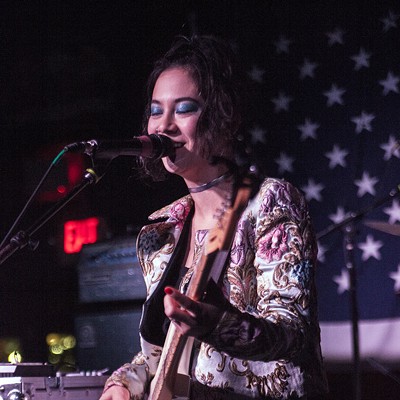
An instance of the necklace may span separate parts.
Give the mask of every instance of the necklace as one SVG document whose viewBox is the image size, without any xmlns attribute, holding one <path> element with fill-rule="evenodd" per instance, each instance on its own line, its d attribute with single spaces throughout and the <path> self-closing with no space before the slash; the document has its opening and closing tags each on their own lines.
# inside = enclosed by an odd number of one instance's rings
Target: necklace
<svg viewBox="0 0 400 400">
<path fill-rule="evenodd" d="M 210 188 L 215 186 L 226 179 L 227 178 L 232 174 L 232 170 L 228 170 L 228 171 L 216 178 L 212 180 L 211 181 L 196 187 L 188 188 L 189 193 L 198 193 L 206 190 Z"/>
</svg>

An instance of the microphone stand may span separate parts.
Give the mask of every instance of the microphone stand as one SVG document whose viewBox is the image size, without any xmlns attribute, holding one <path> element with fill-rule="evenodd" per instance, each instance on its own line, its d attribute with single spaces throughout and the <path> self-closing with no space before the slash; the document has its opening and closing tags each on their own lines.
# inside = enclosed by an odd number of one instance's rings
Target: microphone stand
<svg viewBox="0 0 400 400">
<path fill-rule="evenodd" d="M 343 238 L 345 257 L 345 264 L 349 274 L 349 280 L 350 286 L 349 290 L 350 296 L 350 305 L 352 329 L 353 360 L 354 384 L 354 400 L 361 400 L 361 368 L 360 357 L 359 334 L 359 318 L 357 298 L 357 272 L 354 258 L 355 236 L 356 234 L 355 223 L 361 220 L 367 214 L 400 194 L 400 184 L 396 188 L 391 190 L 388 195 L 378 199 L 369 206 L 356 212 L 352 212 L 349 217 L 339 223 L 331 225 L 317 234 L 317 239 L 321 239 L 331 233 L 340 229 L 345 233 Z"/>
<path fill-rule="evenodd" d="M 87 186 L 98 182 L 100 178 L 93 169 L 87 169 L 85 174 L 81 183 L 73 188 L 63 199 L 58 202 L 41 217 L 29 228 L 27 230 L 23 230 L 19 232 L 9 240 L 9 243 L 3 246 L 0 250 L 0 265 L 13 254 L 18 250 L 22 249 L 28 245 L 31 250 L 35 250 L 39 246 L 39 241 L 32 238 L 32 235 L 35 233 L 47 222 L 63 208 L 77 195 Z"/>
</svg>

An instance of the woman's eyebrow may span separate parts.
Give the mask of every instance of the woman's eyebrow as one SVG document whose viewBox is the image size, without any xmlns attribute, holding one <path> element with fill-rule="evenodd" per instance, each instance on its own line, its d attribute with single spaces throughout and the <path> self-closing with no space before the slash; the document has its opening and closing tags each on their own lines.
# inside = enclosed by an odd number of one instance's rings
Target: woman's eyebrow
<svg viewBox="0 0 400 400">
<path fill-rule="evenodd" d="M 184 101 L 190 101 L 198 103 L 200 103 L 199 100 L 196 99 L 192 97 L 182 97 L 174 100 L 174 103 L 178 103 Z M 161 104 L 162 102 L 156 99 L 152 99 L 151 102 L 152 103 Z"/>
<path fill-rule="evenodd" d="M 176 98 L 175 103 L 176 103 L 184 101 L 192 101 L 198 103 L 200 102 L 196 99 L 192 97 L 182 97 L 177 99 Z"/>
</svg>

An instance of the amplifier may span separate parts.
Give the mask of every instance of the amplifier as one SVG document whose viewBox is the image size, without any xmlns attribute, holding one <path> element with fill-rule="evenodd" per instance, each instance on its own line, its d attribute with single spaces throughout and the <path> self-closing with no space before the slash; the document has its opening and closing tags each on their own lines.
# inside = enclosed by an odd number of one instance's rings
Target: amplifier
<svg viewBox="0 0 400 400">
<path fill-rule="evenodd" d="M 78 268 L 79 299 L 80 303 L 93 303 L 136 300 L 144 300 L 146 296 L 146 289 L 141 270 L 137 259 L 136 250 L 136 237 L 129 237 L 116 240 L 93 244 L 84 246 L 81 251 Z"/>
<path fill-rule="evenodd" d="M 56 400 L 98 400 L 103 390 L 107 376 L 86 376 L 80 375 L 68 374 L 64 375 L 51 377 L 19 377 L 17 376 L 0 378 L 0 398 L 14 400 L 43 400 L 47 399 Z"/>
<path fill-rule="evenodd" d="M 79 304 L 74 322 L 77 341 L 77 361 L 81 370 L 101 370 L 105 368 L 112 372 L 126 362 L 130 362 L 133 357 L 140 349 L 139 335 L 138 331 L 141 315 L 141 308 L 146 296 L 146 288 L 136 253 L 136 237 L 132 236 L 88 245 L 82 248 L 78 266 Z"/>
<path fill-rule="evenodd" d="M 77 359 L 80 370 L 101 370 L 106 368 L 111 372 L 125 363 L 130 362 L 134 355 L 140 351 L 139 326 L 141 315 L 141 308 L 137 307 L 128 308 L 124 309 L 120 308 L 115 310 L 101 310 L 91 313 L 85 313 L 78 315 L 75 319 L 75 327 L 77 339 Z"/>
</svg>

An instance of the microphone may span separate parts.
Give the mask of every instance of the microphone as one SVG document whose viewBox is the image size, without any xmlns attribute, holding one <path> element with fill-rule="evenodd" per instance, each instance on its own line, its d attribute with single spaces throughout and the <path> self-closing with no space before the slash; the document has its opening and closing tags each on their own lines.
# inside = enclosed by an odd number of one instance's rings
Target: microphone
<svg viewBox="0 0 400 400">
<path fill-rule="evenodd" d="M 103 158 L 112 159 L 121 155 L 126 156 L 139 156 L 147 158 L 156 159 L 173 155 L 176 148 L 182 147 L 182 143 L 176 143 L 164 135 L 150 134 L 119 141 L 106 141 L 93 139 L 88 141 L 75 142 L 64 147 L 64 152 L 80 152 L 98 158 Z"/>
</svg>

